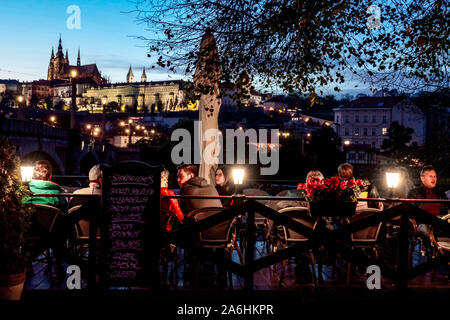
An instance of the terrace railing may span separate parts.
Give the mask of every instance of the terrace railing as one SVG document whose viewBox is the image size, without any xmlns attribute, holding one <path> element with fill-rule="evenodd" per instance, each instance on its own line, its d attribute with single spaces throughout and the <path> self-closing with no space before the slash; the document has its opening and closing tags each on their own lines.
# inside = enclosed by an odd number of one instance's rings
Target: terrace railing
<svg viewBox="0 0 450 320">
<path fill-rule="evenodd" d="M 318 229 L 314 230 L 288 217 L 281 215 L 275 210 L 260 203 L 256 200 L 289 200 L 298 201 L 303 199 L 295 197 L 251 196 L 184 196 L 176 195 L 174 196 L 162 196 L 161 199 L 175 198 L 180 199 L 238 199 L 241 203 L 231 208 L 226 208 L 214 215 L 192 224 L 183 226 L 176 231 L 170 231 L 160 230 L 159 240 L 153 244 L 160 248 L 164 244 L 175 243 L 183 246 L 183 240 L 190 239 L 199 232 L 241 215 L 246 215 L 246 221 L 247 227 L 245 231 L 246 240 L 245 261 L 243 265 L 227 259 L 222 261 L 225 268 L 235 274 L 244 278 L 244 286 L 246 290 L 253 290 L 254 284 L 254 273 L 296 255 L 300 251 L 318 247 L 322 245 L 326 247 L 336 242 L 349 238 L 350 234 L 376 224 L 400 217 L 398 266 L 397 270 L 381 265 L 382 274 L 396 282 L 396 287 L 400 290 L 407 289 L 409 280 L 426 273 L 450 261 L 450 252 L 445 253 L 409 269 L 409 253 L 408 224 L 410 218 L 418 220 L 450 235 L 450 223 L 440 219 L 413 205 L 412 203 L 435 203 L 450 204 L 450 200 L 412 199 L 357 199 L 361 201 L 394 202 L 400 204 L 380 212 L 340 227 L 334 230 Z M 255 228 L 255 212 L 308 238 L 305 242 L 298 243 L 255 260 L 254 251 L 256 241 Z M 96 287 L 96 232 L 100 215 L 100 211 L 90 211 L 90 236 L 88 264 L 88 288 Z M 95 195 L 63 194 L 33 194 L 37 196 L 68 196 L 99 197 Z"/>
</svg>

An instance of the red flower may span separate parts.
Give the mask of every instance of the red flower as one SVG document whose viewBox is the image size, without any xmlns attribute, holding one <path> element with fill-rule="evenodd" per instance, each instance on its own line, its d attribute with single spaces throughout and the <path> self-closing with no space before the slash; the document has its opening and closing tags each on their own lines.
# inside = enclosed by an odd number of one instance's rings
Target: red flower
<svg viewBox="0 0 450 320">
<path fill-rule="evenodd" d="M 306 184 L 303 183 L 299 183 L 297 187 L 297 190 L 302 190 L 306 189 Z"/>
<path fill-rule="evenodd" d="M 360 179 L 358 179 L 357 178 L 356 183 L 358 186 L 363 186 L 364 185 L 364 181 Z"/>
<path fill-rule="evenodd" d="M 340 187 L 341 189 L 345 189 L 347 186 L 347 181 L 345 180 L 340 183 Z"/>
<path fill-rule="evenodd" d="M 349 179 L 347 184 L 348 188 L 354 188 L 356 185 L 355 180 L 353 179 L 350 180 Z"/>
<path fill-rule="evenodd" d="M 331 185 L 335 186 L 335 187 L 339 186 L 339 178 L 335 176 L 333 177 L 331 177 L 330 180 Z"/>
</svg>

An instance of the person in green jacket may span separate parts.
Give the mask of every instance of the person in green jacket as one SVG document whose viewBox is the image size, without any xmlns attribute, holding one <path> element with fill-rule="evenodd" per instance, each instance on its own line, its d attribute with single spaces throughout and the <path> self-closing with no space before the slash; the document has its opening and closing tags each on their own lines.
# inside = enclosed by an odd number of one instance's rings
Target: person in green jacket
<svg viewBox="0 0 450 320">
<path fill-rule="evenodd" d="M 57 184 L 51 181 L 52 173 L 52 169 L 51 165 L 48 161 L 44 160 L 40 160 L 35 163 L 32 179 L 29 184 L 30 191 L 33 193 L 64 193 L 65 191 Z M 65 211 L 67 210 L 68 204 L 66 197 L 47 196 L 31 196 L 23 200 L 24 203 L 39 204 L 51 205 Z"/>
</svg>

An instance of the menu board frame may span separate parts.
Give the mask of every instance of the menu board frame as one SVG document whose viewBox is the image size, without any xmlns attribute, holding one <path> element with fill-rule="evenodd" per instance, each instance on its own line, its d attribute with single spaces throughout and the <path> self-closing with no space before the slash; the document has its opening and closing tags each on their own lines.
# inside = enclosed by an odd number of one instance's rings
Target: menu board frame
<svg viewBox="0 0 450 320">
<path fill-rule="evenodd" d="M 160 249 L 160 230 L 159 226 L 160 204 L 160 177 L 163 165 L 153 166 L 143 162 L 130 160 L 122 162 L 112 167 L 108 165 L 102 165 L 102 194 L 101 199 L 102 209 L 100 214 L 101 244 L 99 255 L 100 287 L 104 288 L 115 287 L 150 287 L 159 284 L 159 272 L 158 261 Z"/>
</svg>

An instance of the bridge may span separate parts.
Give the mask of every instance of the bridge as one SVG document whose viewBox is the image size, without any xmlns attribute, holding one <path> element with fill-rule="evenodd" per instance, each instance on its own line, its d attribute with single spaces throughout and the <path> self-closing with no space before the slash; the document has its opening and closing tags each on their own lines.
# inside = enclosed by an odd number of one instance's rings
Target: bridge
<svg viewBox="0 0 450 320">
<path fill-rule="evenodd" d="M 10 143 L 16 146 L 18 155 L 20 156 L 22 165 L 31 165 L 34 161 L 41 160 L 48 160 L 52 165 L 54 175 L 78 175 L 82 174 L 86 175 L 92 166 L 99 163 L 106 163 L 112 165 L 124 160 L 137 159 L 139 155 L 138 149 L 123 149 L 117 148 L 108 143 L 103 145 L 102 141 L 81 133 L 79 131 L 53 127 L 35 121 L 0 118 L 0 135 L 8 139 Z"/>
</svg>

